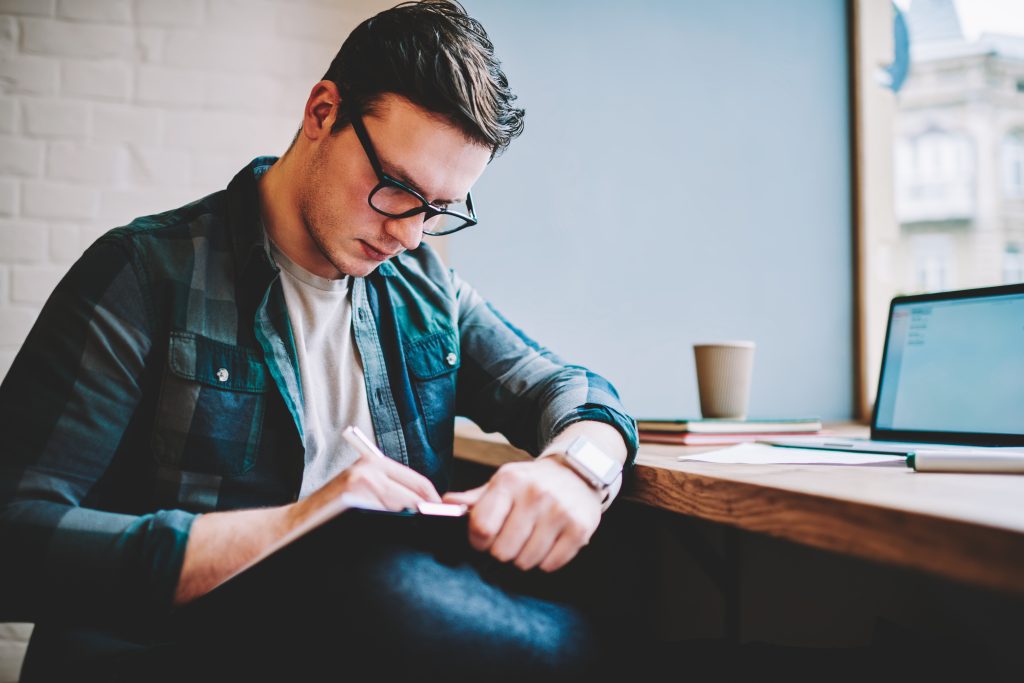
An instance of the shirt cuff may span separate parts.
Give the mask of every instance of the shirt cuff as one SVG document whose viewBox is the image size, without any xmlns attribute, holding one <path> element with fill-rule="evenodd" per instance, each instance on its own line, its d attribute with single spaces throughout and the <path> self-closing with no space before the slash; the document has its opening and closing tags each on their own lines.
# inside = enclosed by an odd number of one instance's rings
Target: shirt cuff
<svg viewBox="0 0 1024 683">
<path fill-rule="evenodd" d="M 622 437 L 627 449 L 627 455 L 623 468 L 623 476 L 632 469 L 635 463 L 635 459 L 639 446 L 637 429 L 635 420 L 613 408 L 602 404 L 584 404 L 567 413 L 555 423 L 552 436 L 559 434 L 571 424 L 582 421 L 592 421 L 608 424 L 616 429 Z"/>
<path fill-rule="evenodd" d="M 136 582 L 135 591 L 141 599 L 138 606 L 144 610 L 144 615 L 158 619 L 171 613 L 192 524 L 199 515 L 179 510 L 162 510 L 139 518 L 127 535 L 134 538 L 137 545 L 133 554 L 135 561 L 132 574 Z"/>
</svg>

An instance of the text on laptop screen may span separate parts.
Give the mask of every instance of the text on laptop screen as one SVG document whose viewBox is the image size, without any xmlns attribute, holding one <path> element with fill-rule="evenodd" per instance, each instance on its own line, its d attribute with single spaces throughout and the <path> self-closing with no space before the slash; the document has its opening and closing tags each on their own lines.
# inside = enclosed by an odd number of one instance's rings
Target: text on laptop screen
<svg viewBox="0 0 1024 683">
<path fill-rule="evenodd" d="M 876 427 L 880 429 L 1005 434 L 1024 434 L 1024 294 L 995 296 L 916 303 L 894 304 L 879 393 Z"/>
</svg>

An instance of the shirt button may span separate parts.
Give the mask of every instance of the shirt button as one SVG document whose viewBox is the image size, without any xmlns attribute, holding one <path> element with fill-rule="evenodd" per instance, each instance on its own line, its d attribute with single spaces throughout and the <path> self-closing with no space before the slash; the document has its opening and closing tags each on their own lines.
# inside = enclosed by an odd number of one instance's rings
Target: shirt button
<svg viewBox="0 0 1024 683">
<path fill-rule="evenodd" d="M 446 357 L 446 361 L 449 366 L 454 366 L 457 361 L 457 357 L 455 353 L 449 353 Z"/>
<path fill-rule="evenodd" d="M 229 378 L 229 371 L 225 368 L 220 368 L 216 373 L 216 377 L 218 381 L 222 382 L 226 382 Z"/>
</svg>

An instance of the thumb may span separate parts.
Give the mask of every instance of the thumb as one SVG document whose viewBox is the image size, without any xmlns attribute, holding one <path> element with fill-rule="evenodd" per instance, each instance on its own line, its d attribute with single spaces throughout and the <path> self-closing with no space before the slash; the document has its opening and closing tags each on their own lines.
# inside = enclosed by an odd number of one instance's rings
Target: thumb
<svg viewBox="0 0 1024 683">
<path fill-rule="evenodd" d="M 486 488 L 486 484 L 476 488 L 461 492 L 447 492 L 442 497 L 442 502 L 454 504 L 464 504 L 468 506 L 473 506 L 482 496 Z"/>
</svg>

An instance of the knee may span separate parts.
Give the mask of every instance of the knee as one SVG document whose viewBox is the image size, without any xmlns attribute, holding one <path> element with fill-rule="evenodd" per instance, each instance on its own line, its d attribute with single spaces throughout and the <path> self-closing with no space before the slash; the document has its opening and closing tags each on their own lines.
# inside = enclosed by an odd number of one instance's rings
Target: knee
<svg viewBox="0 0 1024 683">
<path fill-rule="evenodd" d="M 596 639 L 593 627 L 579 611 L 565 605 L 521 595 L 486 580 L 471 562 L 445 563 L 427 552 L 405 549 L 375 549 L 362 558 L 342 601 L 353 622 L 366 628 L 353 639 L 370 641 L 354 647 L 379 660 L 385 666 L 401 668 L 402 673 L 430 671 L 460 678 L 505 673 L 510 677 L 570 678 L 584 671 L 595 655 Z"/>
</svg>

